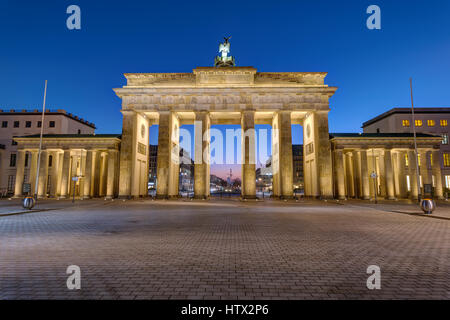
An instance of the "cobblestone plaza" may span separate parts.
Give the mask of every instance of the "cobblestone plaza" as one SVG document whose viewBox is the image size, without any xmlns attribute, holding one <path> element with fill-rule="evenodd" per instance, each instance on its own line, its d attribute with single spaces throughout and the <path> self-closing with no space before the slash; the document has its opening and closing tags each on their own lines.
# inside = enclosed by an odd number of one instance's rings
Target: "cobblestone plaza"
<svg viewBox="0 0 450 320">
<path fill-rule="evenodd" d="M 435 213 L 438 219 L 419 215 L 416 205 L 391 203 L 375 205 L 364 202 L 282 201 L 247 202 L 233 201 L 168 201 L 164 200 L 118 201 L 77 201 L 73 207 L 69 201 L 53 201 L 41 202 L 40 206 L 50 210 L 21 214 L 5 215 L 14 205 L 7 201 L 0 202 L 0 299 L 450 299 L 450 206 L 441 204 Z M 81 290 L 68 290 L 66 269 L 69 265 L 78 265 L 81 270 Z M 365 284 L 369 276 L 366 272 L 369 265 L 378 265 L 381 270 L 381 290 L 369 290 Z"/>
</svg>

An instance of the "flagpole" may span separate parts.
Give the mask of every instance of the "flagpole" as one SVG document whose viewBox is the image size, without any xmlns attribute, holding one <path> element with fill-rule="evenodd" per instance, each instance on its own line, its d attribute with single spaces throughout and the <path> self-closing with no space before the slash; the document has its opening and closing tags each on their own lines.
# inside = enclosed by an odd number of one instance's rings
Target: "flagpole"
<svg viewBox="0 0 450 320">
<path fill-rule="evenodd" d="M 416 165 L 417 182 L 418 194 L 418 201 L 420 205 L 421 196 L 420 181 L 420 175 L 418 159 L 417 143 L 416 138 L 415 119 L 414 106 L 413 97 L 412 78 L 410 78 L 411 101 L 412 116 L 413 128 L 414 142 Z"/>
<path fill-rule="evenodd" d="M 45 80 L 44 96 L 43 101 L 43 105 L 41 121 L 40 141 L 39 145 L 38 156 L 37 171 L 36 175 L 35 190 L 35 199 L 37 200 L 38 193 L 39 175 L 41 158 L 42 142 L 43 137 L 44 121 L 45 110 L 46 98 L 47 84 L 47 80 Z"/>
</svg>

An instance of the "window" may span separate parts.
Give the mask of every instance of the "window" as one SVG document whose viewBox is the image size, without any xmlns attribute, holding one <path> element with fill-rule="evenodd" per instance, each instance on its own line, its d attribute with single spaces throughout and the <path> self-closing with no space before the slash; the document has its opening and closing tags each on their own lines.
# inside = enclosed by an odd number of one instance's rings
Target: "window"
<svg viewBox="0 0 450 320">
<path fill-rule="evenodd" d="M 10 145 L 14 145 L 12 146 L 17 145 L 17 142 L 14 140 L 12 140 L 12 144 Z"/>
<path fill-rule="evenodd" d="M 405 166 L 408 167 L 409 166 L 409 162 L 408 155 L 406 152 L 405 157 Z"/>
<path fill-rule="evenodd" d="M 55 128 L 55 121 L 50 121 L 49 123 L 49 127 L 53 128 L 54 126 Z"/>
<path fill-rule="evenodd" d="M 52 167 L 53 157 L 54 156 L 50 155 L 48 161 L 48 167 Z"/>
<path fill-rule="evenodd" d="M 448 153 L 444 153 L 443 156 L 443 161 L 444 163 L 443 162 L 444 167 L 450 167 L 450 154 Z"/>
<path fill-rule="evenodd" d="M 14 128 L 18 128 L 20 124 L 20 122 L 18 121 L 14 121 Z"/>
<path fill-rule="evenodd" d="M 410 177 L 408 174 L 406 177 L 407 191 L 410 192 L 411 190 Z"/>
<path fill-rule="evenodd" d="M 427 120 L 427 124 L 430 128 L 431 127 L 435 126 L 435 121 L 433 120 Z"/>
<path fill-rule="evenodd" d="M 430 153 L 430 164 L 432 167 L 433 163 L 433 153 Z"/>
<path fill-rule="evenodd" d="M 8 126 L 8 121 L 2 121 L 2 128 L 7 128 Z"/>
<path fill-rule="evenodd" d="M 37 126 L 39 129 L 42 125 L 42 122 L 40 121 L 37 122 Z"/>
<path fill-rule="evenodd" d="M 10 167 L 15 167 L 16 165 L 16 153 L 15 155 L 14 153 L 10 155 Z"/>
<path fill-rule="evenodd" d="M 25 127 L 30 128 L 31 126 L 31 121 L 26 121 L 26 123 Z"/>
<path fill-rule="evenodd" d="M 380 129 L 378 127 L 376 130 L 377 133 L 380 133 Z"/>
<path fill-rule="evenodd" d="M 409 127 L 410 125 L 410 124 L 409 120 L 402 120 L 402 123 L 403 127 Z"/>
<path fill-rule="evenodd" d="M 26 153 L 25 156 L 25 162 L 24 166 L 27 167 L 28 167 L 29 155 L 29 153 Z"/>
<path fill-rule="evenodd" d="M 421 158 L 419 152 L 417 155 L 417 162 L 420 167 L 421 164 Z"/>
<path fill-rule="evenodd" d="M 440 124 L 442 127 L 446 127 L 448 124 L 447 120 L 440 120 Z"/>
<path fill-rule="evenodd" d="M 417 127 L 421 127 L 422 125 L 422 120 L 415 120 L 415 126 Z"/>
<path fill-rule="evenodd" d="M 81 130 L 79 128 L 78 130 L 78 134 L 81 134 Z"/>
<path fill-rule="evenodd" d="M 442 144 L 447 145 L 448 143 L 448 134 L 442 134 Z"/>
<path fill-rule="evenodd" d="M 8 176 L 8 180 L 7 189 L 8 193 L 10 193 L 14 192 L 15 180 L 15 175 L 10 175 Z"/>
</svg>

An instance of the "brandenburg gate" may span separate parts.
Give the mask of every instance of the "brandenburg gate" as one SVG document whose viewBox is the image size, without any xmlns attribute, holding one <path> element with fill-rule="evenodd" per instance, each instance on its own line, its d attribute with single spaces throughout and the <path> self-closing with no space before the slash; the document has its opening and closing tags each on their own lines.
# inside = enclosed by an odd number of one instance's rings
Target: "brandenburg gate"
<svg viewBox="0 0 450 320">
<path fill-rule="evenodd" d="M 338 88 L 325 85 L 326 72 L 258 72 L 254 67 L 235 67 L 233 58 L 226 55 L 230 45 L 227 40 L 221 46 L 222 57 L 216 57 L 216 67 L 197 67 L 190 73 L 126 73 L 127 84 L 121 88 L 113 89 L 122 100 L 123 126 L 120 157 L 119 196 L 125 198 L 147 196 L 149 129 L 150 125 L 159 125 L 157 165 L 157 198 L 178 197 L 179 159 L 179 127 L 186 124 L 194 124 L 194 197 L 204 199 L 209 197 L 210 126 L 216 124 L 237 124 L 241 126 L 242 138 L 242 197 L 248 199 L 256 198 L 255 177 L 255 139 L 254 128 L 256 124 L 268 124 L 272 126 L 272 149 L 273 195 L 280 198 L 289 198 L 293 196 L 293 172 L 291 124 L 300 124 L 303 128 L 304 146 L 305 196 L 333 198 L 333 177 L 328 125 L 329 99 Z"/>
</svg>

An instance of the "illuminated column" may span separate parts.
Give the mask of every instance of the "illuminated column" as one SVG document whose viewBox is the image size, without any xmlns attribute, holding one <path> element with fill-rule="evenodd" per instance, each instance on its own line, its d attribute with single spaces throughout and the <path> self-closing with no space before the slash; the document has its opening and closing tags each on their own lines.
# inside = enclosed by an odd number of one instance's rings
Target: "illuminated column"
<svg viewBox="0 0 450 320">
<path fill-rule="evenodd" d="M 85 171 L 83 181 L 84 181 L 83 192 L 83 199 L 89 199 L 91 196 L 91 187 L 93 163 L 93 151 L 89 149 L 88 149 L 86 153 L 86 158 Z"/>
<path fill-rule="evenodd" d="M 370 183 L 368 167 L 367 151 L 366 150 L 362 150 L 360 151 L 361 175 L 361 179 L 362 193 L 361 195 L 363 200 L 369 200 L 370 198 Z"/>
<path fill-rule="evenodd" d="M 410 198 L 413 199 L 418 199 L 417 177 L 416 160 L 417 162 L 416 156 L 414 150 L 409 150 L 408 153 L 408 165 L 409 169 L 410 185 Z"/>
<path fill-rule="evenodd" d="M 427 151 L 423 151 L 421 152 L 420 153 L 420 172 L 422 176 L 422 183 L 425 184 L 432 184 L 432 179 L 431 175 L 429 171 L 428 160 L 429 155 Z"/>
<path fill-rule="evenodd" d="M 61 184 L 62 176 L 63 158 L 63 153 L 59 152 L 57 152 L 56 155 L 56 161 L 58 162 L 58 166 L 56 172 L 57 175 L 56 190 L 55 196 L 59 197 L 61 194 Z"/>
<path fill-rule="evenodd" d="M 242 183 L 241 190 L 242 198 L 247 199 L 256 199 L 256 176 L 255 169 L 256 171 L 255 150 L 255 132 L 254 125 L 255 127 L 254 119 L 255 111 L 243 111 L 241 117 L 241 144 L 242 152 L 241 150 L 242 158 Z"/>
<path fill-rule="evenodd" d="M 69 182 L 70 175 L 70 171 L 69 173 L 70 167 L 70 149 L 65 149 L 63 155 L 63 161 L 61 177 L 61 193 L 60 198 L 64 198 L 68 197 L 68 189 L 70 181 Z"/>
<path fill-rule="evenodd" d="M 278 196 L 283 199 L 292 198 L 293 196 L 293 163 L 292 148 L 291 113 L 290 111 L 280 111 L 275 114 L 273 120 L 272 120 L 273 142 L 272 152 L 275 157 L 274 161 L 272 162 L 274 190 L 274 196 Z"/>
<path fill-rule="evenodd" d="M 439 151 L 432 151 L 432 170 L 435 180 L 435 196 L 439 199 L 443 199 L 443 185 L 440 160 L 440 155 Z"/>
<path fill-rule="evenodd" d="M 344 200 L 346 198 L 345 187 L 345 177 L 343 158 L 343 151 L 339 149 L 338 149 L 334 151 L 335 165 L 336 181 L 337 187 L 337 191 L 338 199 Z"/>
<path fill-rule="evenodd" d="M 121 143 L 119 183 L 119 197 L 124 198 L 130 198 L 132 190 L 132 177 L 134 170 L 135 154 L 137 134 L 137 116 L 134 111 L 124 110 L 122 111 L 123 117 L 122 134 Z M 94 187 L 92 195 L 95 195 L 95 189 Z"/>
<path fill-rule="evenodd" d="M 108 153 L 108 166 L 107 183 L 106 198 L 110 199 L 114 198 L 115 194 L 114 195 L 115 177 L 115 171 L 117 159 L 117 154 L 118 154 L 117 150 L 109 150 Z"/>
<path fill-rule="evenodd" d="M 353 151 L 352 154 L 353 175 L 355 190 L 355 198 L 362 198 L 361 183 L 361 169 L 360 165 L 359 152 L 357 151 Z"/>
<path fill-rule="evenodd" d="M 385 150 L 384 156 L 385 166 L 386 191 L 386 196 L 388 200 L 393 200 L 395 199 L 395 195 L 394 180 L 392 163 L 391 152 L 390 150 Z"/>
<path fill-rule="evenodd" d="M 210 126 L 210 116 L 208 112 L 203 111 L 201 112 L 196 112 L 195 116 L 194 133 L 195 131 L 194 150 L 194 197 L 201 199 L 208 198 L 210 194 L 210 136 L 209 132 Z"/>
<path fill-rule="evenodd" d="M 15 183 L 15 190 L 14 197 L 17 198 L 22 196 L 22 190 L 24 178 L 24 174 L 25 156 L 26 151 L 24 150 L 18 150 L 17 167 Z"/>
<path fill-rule="evenodd" d="M 106 152 L 102 152 L 101 155 L 100 177 L 99 196 L 103 197 L 104 196 L 106 195 L 106 184 L 108 168 L 107 169 L 108 163 L 108 153 Z"/>
<path fill-rule="evenodd" d="M 179 121 L 175 113 L 171 112 L 160 112 L 159 119 L 158 145 L 157 162 L 157 189 L 156 194 L 157 198 L 174 198 L 178 196 L 179 163 Z"/>
<path fill-rule="evenodd" d="M 408 197 L 407 196 L 407 192 L 406 177 L 407 174 L 406 169 L 406 152 L 403 151 L 399 151 L 397 157 L 397 163 L 398 173 L 397 171 L 398 179 L 399 190 L 398 193 L 398 197 L 403 199 Z"/>
<path fill-rule="evenodd" d="M 351 197 L 355 197 L 354 185 L 353 172 L 353 168 L 351 156 L 351 152 L 346 152 L 344 156 L 345 159 L 346 177 L 347 194 L 349 198 Z"/>
<path fill-rule="evenodd" d="M 35 194 L 35 186 L 37 170 L 38 153 L 37 151 L 33 151 L 29 154 L 31 155 L 30 176 L 30 179 L 29 179 L 31 186 L 31 190 L 30 194 L 33 195 Z"/>
<path fill-rule="evenodd" d="M 46 190 L 48 171 L 48 152 L 45 150 L 41 150 L 40 168 L 39 171 L 38 192 L 38 198 L 44 198 L 46 195 Z"/>
</svg>

